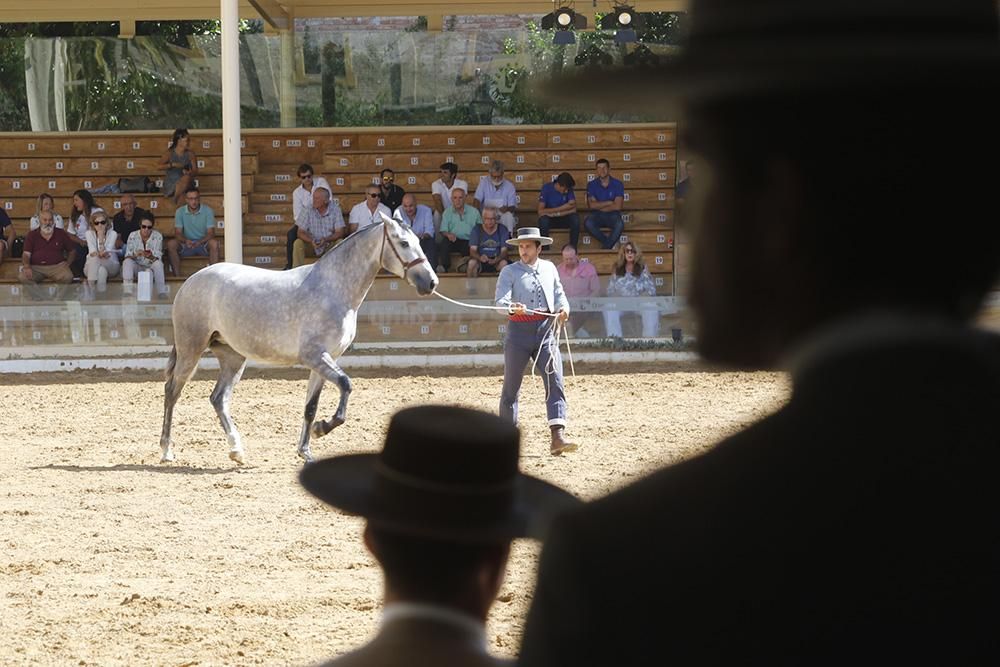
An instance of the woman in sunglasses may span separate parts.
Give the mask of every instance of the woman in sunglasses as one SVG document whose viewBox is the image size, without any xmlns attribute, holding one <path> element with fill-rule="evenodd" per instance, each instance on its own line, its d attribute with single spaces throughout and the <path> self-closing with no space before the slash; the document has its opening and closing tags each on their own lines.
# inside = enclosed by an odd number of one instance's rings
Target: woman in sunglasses
<svg viewBox="0 0 1000 667">
<path fill-rule="evenodd" d="M 118 275 L 120 267 L 116 250 L 116 244 L 117 234 L 112 227 L 106 213 L 103 209 L 97 209 L 91 214 L 89 227 L 86 231 L 86 236 L 88 252 L 84 270 L 88 285 L 92 286 L 96 283 L 99 291 L 105 291 L 108 278 Z"/>
<path fill-rule="evenodd" d="M 158 296 L 162 298 L 168 296 L 165 281 L 164 266 L 162 261 L 163 249 L 163 238 L 161 233 L 154 229 L 154 221 L 148 215 L 141 217 L 139 230 L 131 233 L 127 241 L 122 276 L 128 292 L 139 271 L 152 271 L 154 286 Z"/>
<path fill-rule="evenodd" d="M 630 241 L 620 244 L 618 258 L 615 264 L 607 286 L 607 297 L 631 297 L 656 296 L 656 286 L 644 261 L 641 251 L 637 245 Z M 659 311 L 652 309 L 639 309 L 642 325 L 642 338 L 652 338 L 659 335 Z M 621 310 L 609 310 L 604 312 L 607 336 L 622 338 Z"/>
</svg>

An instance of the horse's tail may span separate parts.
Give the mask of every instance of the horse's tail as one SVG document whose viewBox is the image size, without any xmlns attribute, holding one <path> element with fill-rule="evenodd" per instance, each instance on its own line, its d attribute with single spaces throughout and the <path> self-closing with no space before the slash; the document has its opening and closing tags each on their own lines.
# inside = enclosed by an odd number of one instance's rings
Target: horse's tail
<svg viewBox="0 0 1000 667">
<path fill-rule="evenodd" d="M 168 359 L 165 372 L 165 378 L 168 382 L 172 378 L 174 370 L 176 365 L 177 359 L 177 353 L 176 346 L 172 346 Z"/>
</svg>

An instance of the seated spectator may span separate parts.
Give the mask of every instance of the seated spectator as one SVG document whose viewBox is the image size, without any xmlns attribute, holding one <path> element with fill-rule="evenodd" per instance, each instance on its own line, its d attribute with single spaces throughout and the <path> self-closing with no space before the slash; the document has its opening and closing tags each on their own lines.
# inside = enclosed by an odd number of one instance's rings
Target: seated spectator
<svg viewBox="0 0 1000 667">
<path fill-rule="evenodd" d="M 15 236 L 14 229 L 12 222 L 4 209 L 0 208 L 0 263 L 1 265 L 5 257 L 9 256 Z"/>
<path fill-rule="evenodd" d="M 610 165 L 608 160 L 602 158 L 596 161 L 596 178 L 587 185 L 587 203 L 591 211 L 585 222 L 586 229 L 601 245 L 605 249 L 613 249 L 624 229 L 624 224 L 621 212 L 624 199 L 624 184 L 610 175 Z M 602 233 L 601 228 L 610 228 L 610 233 L 606 236 Z"/>
<path fill-rule="evenodd" d="M 482 210 L 482 223 L 474 228 L 470 235 L 469 242 L 469 260 L 467 270 L 467 278 L 476 278 L 482 273 L 499 273 L 508 263 L 508 246 L 507 242 L 511 237 L 506 227 L 498 224 L 499 212 L 495 207 L 487 206 Z M 470 286 L 470 291 L 474 292 L 474 288 Z"/>
<path fill-rule="evenodd" d="M 85 265 L 85 273 L 88 286 L 92 287 L 96 284 L 98 291 L 105 291 L 108 277 L 117 276 L 120 270 L 120 266 L 116 250 L 117 242 L 117 234 L 109 223 L 108 217 L 104 210 L 98 209 L 91 215 L 90 226 L 86 233 L 88 246 L 88 253 Z"/>
<path fill-rule="evenodd" d="M 405 194 L 405 190 L 401 187 L 395 184 L 395 177 L 393 169 L 385 168 L 380 175 L 379 201 L 391 211 L 395 210 L 402 204 L 402 200 Z"/>
<path fill-rule="evenodd" d="M 580 222 L 574 190 L 575 180 L 569 172 L 561 172 L 554 181 L 544 184 L 541 189 L 538 205 L 538 224 L 540 232 L 543 236 L 548 236 L 551 227 L 569 229 L 569 244 L 577 249 L 580 231 Z"/>
<path fill-rule="evenodd" d="M 183 128 L 179 128 L 174 131 L 169 149 L 162 158 L 159 166 L 166 169 L 165 177 L 163 183 L 163 193 L 167 196 L 173 198 L 175 206 L 180 206 L 185 200 L 186 194 L 194 184 L 194 178 L 198 173 L 196 156 L 190 149 L 190 136 L 188 130 Z"/>
<path fill-rule="evenodd" d="M 300 180 L 300 185 L 292 192 L 293 206 L 293 224 L 287 232 L 286 259 L 285 271 L 293 267 L 293 257 L 294 243 L 298 238 L 299 223 L 305 213 L 314 206 L 313 201 L 313 193 L 315 188 L 324 188 L 328 194 L 332 193 L 332 188 L 324 177 L 314 175 L 313 167 L 307 163 L 303 163 L 298 167 L 297 174 Z"/>
<path fill-rule="evenodd" d="M 465 180 L 457 178 L 458 166 L 452 162 L 445 162 L 440 165 L 440 178 L 434 181 L 431 186 L 432 194 L 432 205 L 436 228 L 439 232 L 443 212 L 451 205 L 451 192 L 457 187 L 468 193 L 469 189 L 468 184 Z"/>
<path fill-rule="evenodd" d="M 120 260 L 124 257 L 128 240 L 133 232 L 140 231 L 140 221 L 145 218 L 153 219 L 153 214 L 138 206 L 134 194 L 121 194 L 119 201 L 121 210 L 113 216 L 113 228 L 116 233 L 117 254 Z"/>
<path fill-rule="evenodd" d="M 52 212 L 56 228 L 64 229 L 64 224 L 63 217 L 54 212 L 54 201 L 52 196 L 47 193 L 41 193 L 36 200 L 36 209 L 35 213 L 30 220 L 29 231 L 36 229 L 40 226 L 40 213 L 44 210 Z"/>
<path fill-rule="evenodd" d="M 408 193 L 403 196 L 401 205 L 395 210 L 393 217 L 409 226 L 420 241 L 421 248 L 426 256 L 431 267 L 437 266 L 437 245 L 435 239 L 435 234 L 432 209 L 428 206 L 416 203 L 415 195 Z"/>
<path fill-rule="evenodd" d="M 486 206 L 496 208 L 499 215 L 499 223 L 506 227 L 508 233 L 513 233 L 517 221 L 515 216 L 517 204 L 517 196 L 515 187 L 512 182 L 504 178 L 505 167 L 503 162 L 499 160 L 494 160 L 491 165 L 488 177 L 481 179 L 474 196 L 473 206 L 482 211 Z"/>
<path fill-rule="evenodd" d="M 167 247 L 171 270 L 175 276 L 180 276 L 180 257 L 209 256 L 209 265 L 218 262 L 219 252 L 219 245 L 215 235 L 215 216 L 212 208 L 201 204 L 199 188 L 192 186 L 185 195 L 186 205 L 177 209 L 175 213 L 175 226 L 174 237 L 167 242 Z"/>
<path fill-rule="evenodd" d="M 461 271 L 466 267 L 469 253 L 469 238 L 474 228 L 481 223 L 482 219 L 478 210 L 465 204 L 466 192 L 458 187 L 451 190 L 451 198 L 452 206 L 446 209 L 442 217 L 441 228 L 442 240 L 438 250 L 438 259 L 440 267 L 440 272 L 448 272 L 451 268 L 450 253 L 455 252 L 459 253 L 464 257 L 454 269 Z"/>
<path fill-rule="evenodd" d="M 318 258 L 345 236 L 347 231 L 340 208 L 336 203 L 331 201 L 331 193 L 323 187 L 317 187 L 312 190 L 313 205 L 301 217 L 297 224 L 298 237 L 294 244 L 293 255 L 293 269 L 305 264 L 307 248 L 311 249 L 311 256 Z"/>
<path fill-rule="evenodd" d="M 589 261 L 581 261 L 576 247 L 571 244 L 565 244 L 561 251 L 563 260 L 557 267 L 562 285 L 565 293 L 570 299 L 590 298 L 598 295 L 600 291 L 600 280 L 595 266 Z M 582 311 L 571 301 L 572 310 L 569 319 L 569 324 L 574 335 L 578 337 L 588 337 L 593 334 L 584 328 L 594 317 L 595 313 L 591 311 Z"/>
<path fill-rule="evenodd" d="M 629 240 L 620 246 L 617 260 L 607 286 L 607 297 L 628 297 L 655 296 L 656 288 L 650 273 L 642 258 L 641 252 L 637 245 Z M 655 338 L 659 332 L 659 310 L 640 309 L 642 324 L 642 338 Z M 608 310 L 604 312 L 606 332 L 609 337 L 623 337 L 621 323 L 621 312 L 617 310 Z"/>
<path fill-rule="evenodd" d="M 163 263 L 162 259 L 163 251 L 163 238 L 161 233 L 154 229 L 154 220 L 147 212 L 140 220 L 140 227 L 138 231 L 132 233 L 127 242 L 122 273 L 126 293 L 131 291 L 138 272 L 151 271 L 155 289 L 158 296 L 164 299 L 167 295 L 167 290 Z"/>
<path fill-rule="evenodd" d="M 351 209 L 348 222 L 348 233 L 350 234 L 382 221 L 382 216 L 391 217 L 393 212 L 380 202 L 380 187 L 375 185 L 371 185 L 366 188 L 365 198 Z"/>
<path fill-rule="evenodd" d="M 67 258 L 77 245 L 69 233 L 55 227 L 54 214 L 50 211 L 42 211 L 39 215 L 39 228 L 31 231 L 26 235 L 24 248 L 22 252 L 19 279 L 22 284 L 33 286 L 46 281 L 67 284 L 72 283 L 73 277 Z"/>
<path fill-rule="evenodd" d="M 91 193 L 85 189 L 81 189 L 74 192 L 72 209 L 66 221 L 66 230 L 70 235 L 76 245 L 70 254 L 68 259 L 71 270 L 76 278 L 81 278 L 84 274 L 84 266 L 88 252 L 87 233 L 91 216 L 98 211 L 103 212 L 103 208 L 97 206 Z"/>
<path fill-rule="evenodd" d="M 363 541 L 384 572 L 384 607 L 380 630 L 372 641 L 347 655 L 323 664 L 328 667 L 430 665 L 437 667 L 499 667 L 506 663 L 489 656 L 485 631 L 486 618 L 502 584 L 513 538 L 544 538 L 553 517 L 580 504 L 572 495 L 542 480 L 525 475 L 518 470 L 520 432 L 515 425 L 492 414 L 459 407 L 427 405 L 400 410 L 392 417 L 381 453 L 345 455 L 312 463 L 301 470 L 300 481 L 307 491 L 339 510 L 366 518 Z"/>
</svg>

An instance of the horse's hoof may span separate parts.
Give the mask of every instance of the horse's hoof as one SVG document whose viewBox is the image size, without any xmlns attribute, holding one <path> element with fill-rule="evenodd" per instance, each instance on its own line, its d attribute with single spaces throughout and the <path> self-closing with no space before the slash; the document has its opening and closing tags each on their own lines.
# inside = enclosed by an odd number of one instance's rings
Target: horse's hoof
<svg viewBox="0 0 1000 667">
<path fill-rule="evenodd" d="M 314 438 L 319 438 L 325 436 L 331 429 L 326 427 L 326 422 L 318 421 L 313 423 L 311 430 L 311 436 Z"/>
<path fill-rule="evenodd" d="M 309 450 L 298 450 L 298 454 L 301 459 L 307 464 L 314 462 L 315 459 Z"/>
<path fill-rule="evenodd" d="M 175 455 L 171 452 L 166 452 L 161 455 L 160 463 L 171 463 L 175 461 Z"/>
<path fill-rule="evenodd" d="M 245 461 L 244 456 L 244 451 L 235 450 L 229 451 L 229 458 L 235 462 L 242 465 Z"/>
</svg>

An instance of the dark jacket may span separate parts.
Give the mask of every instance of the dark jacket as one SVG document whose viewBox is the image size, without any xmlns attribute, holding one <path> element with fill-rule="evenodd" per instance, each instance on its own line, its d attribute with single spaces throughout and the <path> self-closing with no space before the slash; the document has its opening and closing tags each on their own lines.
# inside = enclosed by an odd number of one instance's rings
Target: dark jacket
<svg viewBox="0 0 1000 667">
<path fill-rule="evenodd" d="M 525 666 L 748 664 L 941 664 L 996 663 L 1000 638 L 1000 484 L 1000 338 L 967 329 L 945 326 L 911 335 L 862 337 L 813 356 L 794 374 L 791 400 L 779 411 L 696 458 L 674 466 L 570 514 L 557 523 L 543 551 L 537 592 L 528 618 L 521 658 Z"/>
</svg>

